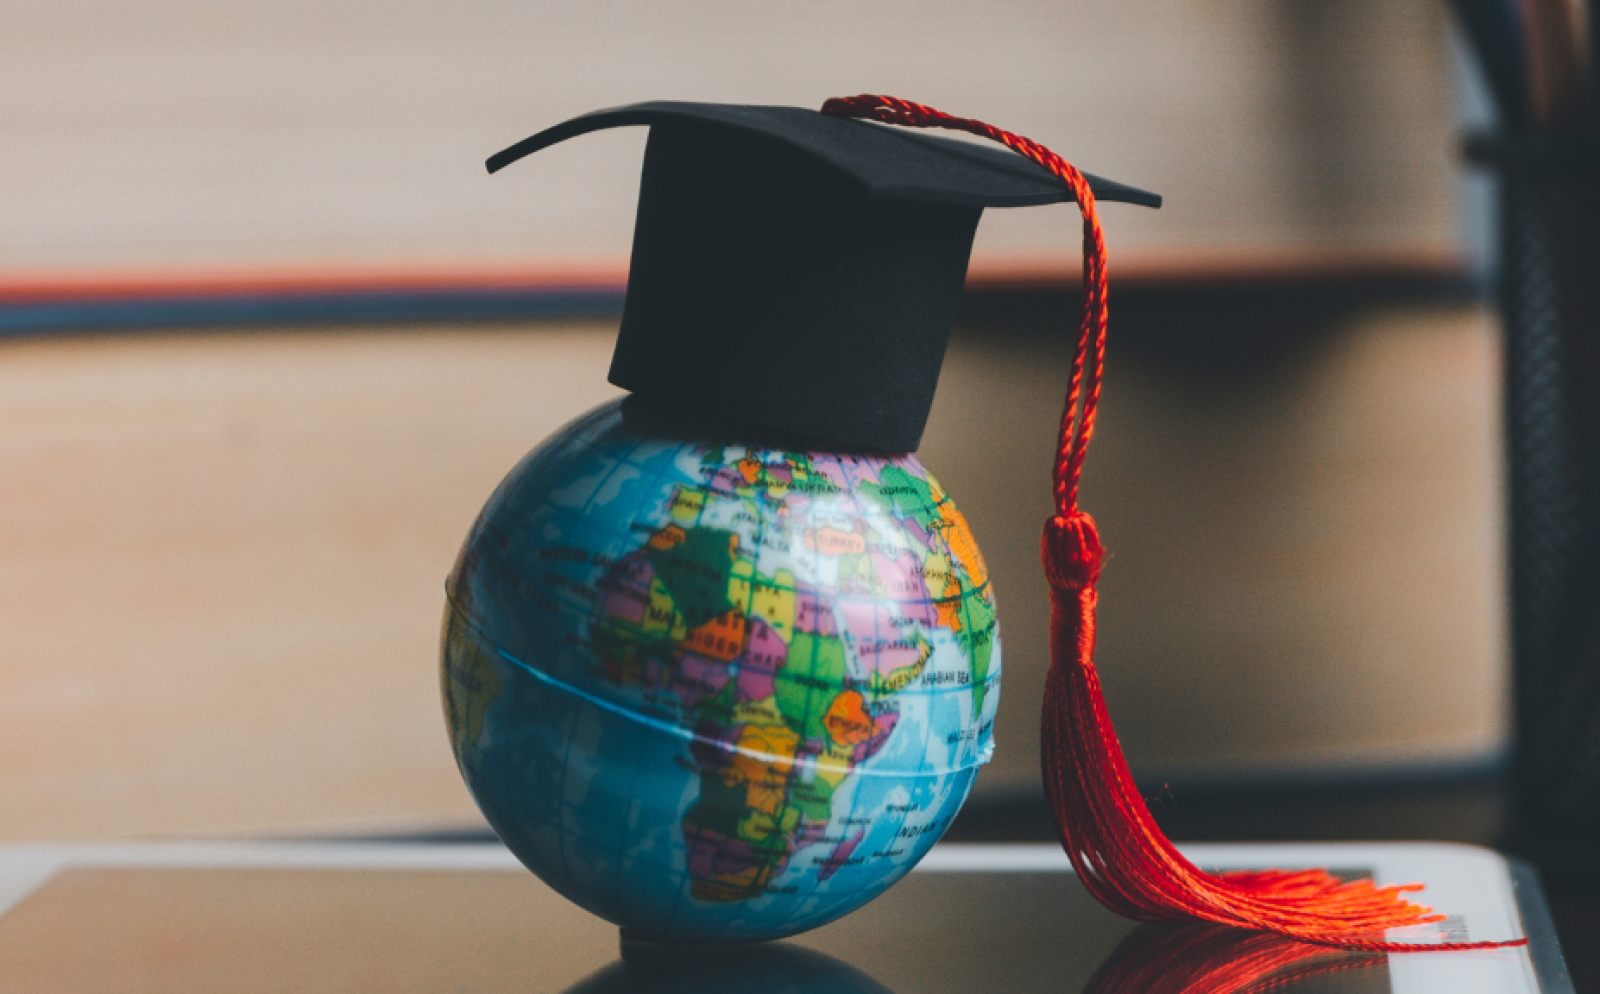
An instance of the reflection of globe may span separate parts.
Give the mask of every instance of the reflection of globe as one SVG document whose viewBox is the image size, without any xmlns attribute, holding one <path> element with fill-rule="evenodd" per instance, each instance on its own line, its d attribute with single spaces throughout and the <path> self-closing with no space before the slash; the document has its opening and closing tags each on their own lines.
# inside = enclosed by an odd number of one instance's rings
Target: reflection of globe
<svg viewBox="0 0 1600 994">
<path fill-rule="evenodd" d="M 863 904 L 908 871 L 948 827 L 989 753 L 1001 666 L 994 605 L 983 561 L 959 512 L 914 456 L 845 455 L 733 444 L 734 435 L 678 425 L 666 431 L 630 401 L 607 404 L 574 422 L 523 460 L 497 489 L 472 530 L 448 584 L 441 682 L 457 762 L 476 800 L 501 838 L 543 881 L 585 908 L 621 925 L 672 937 L 737 941 L 780 937 L 822 924 Z"/>
<path fill-rule="evenodd" d="M 820 952 L 786 943 L 773 943 L 723 949 L 715 956 L 705 956 L 700 946 L 681 947 L 676 955 L 664 950 L 660 955 L 641 957 L 624 949 L 624 960 L 611 964 L 568 989 L 564 994 L 894 994 L 860 969 Z"/>
</svg>

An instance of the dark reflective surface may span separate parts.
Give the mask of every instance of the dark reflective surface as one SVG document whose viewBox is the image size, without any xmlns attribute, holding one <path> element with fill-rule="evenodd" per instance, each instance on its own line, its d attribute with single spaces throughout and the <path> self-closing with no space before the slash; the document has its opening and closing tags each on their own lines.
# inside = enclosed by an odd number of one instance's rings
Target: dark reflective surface
<svg viewBox="0 0 1600 994">
<path fill-rule="evenodd" d="M 1238 994 L 1268 990 L 1306 994 L 1379 994 L 1390 990 L 1385 954 L 1337 950 L 1295 942 L 1272 934 L 1240 931 L 1214 924 L 1143 925 L 1119 945 L 1086 985 L 1083 994 Z"/>
<path fill-rule="evenodd" d="M 136 868 L 69 869 L 0 918 L 0 991 L 50 991 L 56 994 L 153 994 L 189 990 L 226 994 L 296 992 L 583 994 L 759 991 L 765 994 L 942 994 L 946 992 L 1204 994 L 1291 991 L 1297 994 L 1377 994 L 1391 990 L 1384 961 L 1211 926 L 1137 926 L 1104 910 L 1065 872 L 915 872 L 859 912 L 783 943 L 622 949 L 616 928 L 565 901 L 525 871 Z"/>
<path fill-rule="evenodd" d="M 643 949 L 624 944 L 624 959 L 607 966 L 571 988 L 564 994 L 892 994 L 890 990 L 861 970 L 828 955 L 784 942 L 773 942 L 747 946 L 712 948 L 691 945 L 678 950 L 662 947 Z"/>
</svg>

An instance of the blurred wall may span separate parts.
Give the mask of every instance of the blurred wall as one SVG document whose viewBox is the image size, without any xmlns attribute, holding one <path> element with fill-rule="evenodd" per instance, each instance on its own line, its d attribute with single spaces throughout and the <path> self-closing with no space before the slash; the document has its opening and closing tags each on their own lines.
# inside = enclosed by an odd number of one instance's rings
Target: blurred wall
<svg viewBox="0 0 1600 994">
<path fill-rule="evenodd" d="M 659 97 L 815 104 L 832 94 L 884 90 L 985 117 L 1048 142 L 1086 168 L 1163 192 L 1164 210 L 1107 209 L 1113 274 L 1211 272 L 1227 266 L 1448 260 L 1458 254 L 1450 85 L 1440 12 L 1432 1 L 899 4 L 379 4 L 355 0 L 226 3 L 1 0 L 0 288 L 48 274 L 523 264 L 619 271 L 628 248 L 642 132 L 586 136 L 488 180 L 482 157 L 546 124 L 600 106 Z M 473 819 L 442 734 L 433 667 L 442 578 L 477 507 L 516 457 L 567 418 L 613 393 L 604 383 L 612 321 L 482 327 L 270 330 L 0 341 L 0 838 L 405 828 Z M 1323 302 L 1258 318 L 1249 348 L 1227 335 L 1227 313 L 1115 309 L 1105 411 L 1084 487 L 1113 555 L 1103 583 L 1101 666 L 1110 704 L 1136 769 L 1209 773 L 1485 758 L 1503 736 L 1493 340 L 1487 315 L 1465 304 Z M 978 786 L 993 798 L 1036 790 L 1037 699 L 1045 665 L 1045 599 L 1035 565 L 1049 450 L 1065 373 L 1061 312 L 966 312 L 921 454 L 971 518 L 997 577 L 1007 672 L 997 760 Z M 1076 265 L 1076 223 L 1062 210 L 989 212 L 974 267 L 1068 274 Z"/>
<path fill-rule="evenodd" d="M 1496 340 L 1492 316 L 1469 304 L 1284 302 L 1233 317 L 1233 333 L 1217 332 L 1227 307 L 1115 307 L 1113 327 L 1100 419 L 1084 472 L 1081 505 L 1095 517 L 1109 554 L 1100 585 L 1097 661 L 1114 722 L 1134 771 L 1181 785 L 1380 772 L 1485 761 L 1498 752 L 1505 728 Z M 975 315 L 958 335 L 921 456 L 963 507 L 991 563 L 999 601 L 1006 674 L 997 763 L 981 785 L 996 792 L 1037 790 L 1038 715 L 1048 652 L 1048 599 L 1038 563 L 1039 528 L 1050 513 L 1049 460 L 1069 357 L 1046 316 Z"/>
<path fill-rule="evenodd" d="M 535 443 L 574 415 L 617 393 L 604 382 L 612 331 L 600 325 L 531 330 L 445 328 L 414 332 L 333 332 L 0 342 L 0 654 L 0 838 L 412 827 L 473 816 L 443 731 L 436 660 L 444 580 L 469 525 L 499 478 Z"/>
<path fill-rule="evenodd" d="M 471 520 L 501 475 L 542 436 L 615 392 L 603 382 L 614 328 L 602 322 L 521 327 L 200 335 L 0 342 L 0 793 L 0 838 L 408 828 L 476 819 L 445 742 L 435 668 L 443 579 Z M 1284 345 L 1211 363 L 1173 358 L 1145 316 L 1121 323 L 1083 493 L 1112 553 L 1102 585 L 1100 666 L 1113 714 L 1134 767 L 1172 775 L 1351 767 L 1481 756 L 1499 742 L 1503 711 L 1495 488 L 1494 349 L 1487 316 L 1468 306 L 1345 308 L 1330 323 L 1276 318 Z M 1000 607 L 1005 674 L 995 764 L 979 778 L 979 797 L 1036 790 L 1038 706 L 1046 664 L 1048 604 L 1037 562 L 1038 527 L 1049 511 L 1049 455 L 1066 365 L 1054 316 L 973 315 L 958 330 L 921 456 L 965 511 L 989 560 Z"/>
<path fill-rule="evenodd" d="M 1047 2 L 1032 0 L 908 4 L 897 0 L 824 0 L 806 4 L 704 0 L 587 3 L 393 0 L 144 0 L 2 0 L 0 46 L 0 274 L 46 269 L 497 261 L 619 265 L 627 254 L 644 131 L 630 128 L 554 148 L 490 181 L 481 167 L 486 155 L 559 120 L 600 107 L 663 98 L 818 106 L 828 96 L 883 91 L 989 120 L 1047 143 L 1083 168 L 1166 194 L 1163 211 L 1115 210 L 1111 245 L 1120 258 L 1168 260 L 1344 251 L 1451 253 L 1456 242 L 1450 96 L 1442 11 L 1436 0 Z M 1061 210 L 993 211 L 980 238 L 979 259 L 1069 262 L 1076 250 L 1068 215 Z"/>
</svg>

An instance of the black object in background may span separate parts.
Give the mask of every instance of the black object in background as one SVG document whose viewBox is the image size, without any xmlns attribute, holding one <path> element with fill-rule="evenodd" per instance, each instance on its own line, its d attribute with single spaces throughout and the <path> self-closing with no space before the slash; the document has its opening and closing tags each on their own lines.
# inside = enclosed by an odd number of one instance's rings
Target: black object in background
<svg viewBox="0 0 1600 994">
<path fill-rule="evenodd" d="M 1547 870 L 1600 882 L 1600 298 L 1600 184 L 1575 155 L 1543 162 L 1501 164 L 1502 270 L 1500 291 L 1504 322 L 1506 439 L 1508 466 L 1509 564 L 1516 733 L 1513 813 L 1516 846 Z"/>
<path fill-rule="evenodd" d="M 1540 865 L 1554 884 L 1600 885 L 1600 279 L 1600 132 L 1591 114 L 1600 101 L 1594 66 L 1578 67 L 1577 23 L 1567 10 L 1495 0 L 1454 0 L 1453 7 L 1469 36 L 1500 110 L 1501 133 L 1469 142 L 1468 155 L 1494 168 L 1499 176 L 1501 252 L 1499 294 L 1504 330 L 1504 412 L 1506 436 L 1509 580 L 1515 732 L 1512 777 L 1512 845 Z"/>
<path fill-rule="evenodd" d="M 1520 129 L 1525 125 L 1528 94 L 1525 29 L 1517 14 L 1516 4 L 1507 0 L 1452 0 L 1452 7 L 1482 68 L 1501 121 L 1507 129 Z"/>
</svg>

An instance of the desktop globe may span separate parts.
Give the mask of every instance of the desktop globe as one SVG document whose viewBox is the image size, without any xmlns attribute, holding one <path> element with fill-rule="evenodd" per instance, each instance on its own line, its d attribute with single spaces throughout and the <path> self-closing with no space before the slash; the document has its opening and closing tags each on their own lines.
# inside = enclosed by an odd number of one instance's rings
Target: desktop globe
<svg viewBox="0 0 1600 994">
<path fill-rule="evenodd" d="M 529 454 L 498 487 L 471 531 L 450 577 L 442 641 L 442 686 L 449 733 L 460 770 L 489 823 L 518 858 L 554 889 L 591 912 L 641 934 L 696 942 L 776 939 L 820 925 L 863 905 L 909 871 L 950 825 L 990 753 L 1001 666 L 994 600 L 981 555 L 949 497 L 913 455 L 846 454 L 741 442 L 739 433 L 652 416 L 633 398 L 604 405 L 578 419 Z"/>
<path fill-rule="evenodd" d="M 455 758 L 477 802 L 508 848 L 555 890 L 642 940 L 748 941 L 778 938 L 826 923 L 865 903 L 909 871 L 950 825 L 990 753 L 1001 670 L 993 593 L 975 541 L 949 497 L 917 459 L 983 209 L 1069 202 L 1076 196 L 1059 178 L 1012 153 L 792 107 L 653 101 L 589 113 L 544 129 L 488 158 L 491 173 L 566 140 L 615 127 L 648 127 L 623 310 L 607 379 L 630 395 L 576 420 L 513 468 L 474 524 L 448 583 L 441 682 Z M 1091 177 L 1095 198 L 1152 201 L 1152 195 Z"/>
</svg>

